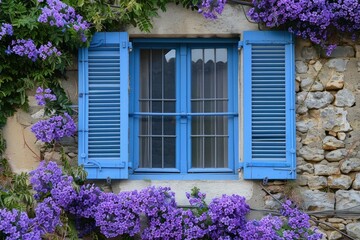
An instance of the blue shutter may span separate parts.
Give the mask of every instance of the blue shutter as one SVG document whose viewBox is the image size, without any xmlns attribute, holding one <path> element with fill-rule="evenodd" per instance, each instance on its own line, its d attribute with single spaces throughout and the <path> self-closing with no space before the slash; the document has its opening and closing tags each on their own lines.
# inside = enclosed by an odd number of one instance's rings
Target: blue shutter
<svg viewBox="0 0 360 240">
<path fill-rule="evenodd" d="M 294 85 L 295 81 L 294 70 L 294 43 L 293 36 L 287 32 L 261 31 L 244 32 L 243 41 L 244 73 L 244 179 L 296 179 L 296 149 L 295 116 L 294 112 L 295 100 L 295 94 Z"/>
<path fill-rule="evenodd" d="M 129 75 L 128 70 L 128 64 L 129 56 L 128 49 L 129 45 L 127 33 L 96 33 L 93 38 L 89 48 L 84 48 L 79 50 L 79 153 L 79 164 L 83 165 L 88 173 L 88 179 L 124 179 L 128 178 L 128 82 Z"/>
</svg>

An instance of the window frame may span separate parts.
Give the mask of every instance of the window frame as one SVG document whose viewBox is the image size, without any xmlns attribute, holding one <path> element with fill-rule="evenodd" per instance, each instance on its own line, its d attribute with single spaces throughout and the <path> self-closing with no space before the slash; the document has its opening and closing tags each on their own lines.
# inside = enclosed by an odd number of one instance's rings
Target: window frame
<svg viewBox="0 0 360 240">
<path fill-rule="evenodd" d="M 133 46 L 133 50 L 130 54 L 130 77 L 129 126 L 130 144 L 129 148 L 130 164 L 129 179 L 187 179 L 191 180 L 200 179 L 238 179 L 239 155 L 239 134 L 238 119 L 239 115 L 238 98 L 239 93 L 238 88 L 238 64 L 239 60 L 238 47 L 238 39 L 232 38 L 205 38 L 201 39 L 181 38 L 160 38 L 150 39 L 138 38 L 131 40 Z M 176 49 L 176 112 L 183 112 L 187 109 L 191 114 L 191 50 L 195 48 L 226 48 L 228 56 L 228 112 L 232 113 L 228 120 L 228 132 L 229 136 L 228 145 L 228 168 L 219 168 L 197 169 L 191 168 L 191 116 L 183 117 L 177 115 L 176 132 L 176 168 L 166 169 L 143 168 L 139 169 L 135 167 L 139 164 L 138 136 L 139 130 L 139 122 L 133 113 L 139 111 L 139 75 L 140 69 L 139 58 L 141 49 Z M 185 164 L 182 159 L 187 159 Z M 185 141 L 187 144 L 180 144 Z M 181 91 L 181 89 L 186 89 L 186 91 Z"/>
</svg>

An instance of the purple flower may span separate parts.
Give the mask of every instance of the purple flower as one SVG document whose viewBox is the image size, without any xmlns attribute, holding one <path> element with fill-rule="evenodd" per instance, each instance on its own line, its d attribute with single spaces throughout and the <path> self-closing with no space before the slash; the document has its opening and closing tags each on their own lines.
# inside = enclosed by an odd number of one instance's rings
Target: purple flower
<svg viewBox="0 0 360 240">
<path fill-rule="evenodd" d="M 43 202 L 39 203 L 35 209 L 35 217 L 32 221 L 35 226 L 35 230 L 40 232 L 41 234 L 52 233 L 54 232 L 57 226 L 61 226 L 60 216 L 61 210 L 59 207 L 51 197 L 47 197 L 49 198 L 45 198 Z"/>
<path fill-rule="evenodd" d="M 46 105 L 46 102 L 55 101 L 57 100 L 56 95 L 52 94 L 51 91 L 52 93 L 51 89 L 47 88 L 48 89 L 43 89 L 42 87 L 38 87 L 36 91 L 35 98 L 39 106 L 43 106 Z"/>
<path fill-rule="evenodd" d="M 51 161 L 47 163 L 43 160 L 38 167 L 38 168 L 33 171 L 30 172 L 30 184 L 31 184 L 34 191 L 36 192 L 35 197 L 38 200 L 43 198 L 48 197 L 51 191 L 56 185 L 56 184 L 60 182 L 62 178 L 62 171 L 61 169 L 56 163 Z"/>
<path fill-rule="evenodd" d="M 75 12 L 74 8 L 66 4 L 59 0 L 38 0 L 38 2 L 46 2 L 46 5 L 41 9 L 41 13 L 38 18 L 38 22 L 42 23 L 46 23 L 52 26 L 63 29 L 64 31 L 71 28 L 80 33 L 81 39 L 84 43 L 87 39 L 83 33 L 89 29 L 90 25 L 87 21 L 83 20 L 83 17 Z"/>
<path fill-rule="evenodd" d="M 33 61 L 36 61 L 40 56 L 43 61 L 49 57 L 54 55 L 56 56 L 60 56 L 61 54 L 57 49 L 55 46 L 54 48 L 50 42 L 49 42 L 45 45 L 41 45 L 38 50 L 33 40 L 31 39 L 26 40 L 24 39 L 19 39 L 15 41 L 14 40 L 12 41 L 10 47 L 9 45 L 6 51 L 7 54 L 15 54 L 19 56 L 26 56 Z"/>
<path fill-rule="evenodd" d="M 202 0 L 201 3 L 198 4 L 198 12 L 202 14 L 205 18 L 210 19 L 217 19 L 218 15 L 220 15 L 222 12 L 226 3 L 226 0 Z"/>
<path fill-rule="evenodd" d="M 249 212 L 250 208 L 245 202 L 245 198 L 237 195 L 233 195 L 229 196 L 224 194 L 222 197 L 213 199 L 209 205 L 209 209 L 208 213 L 211 219 L 212 223 L 209 227 L 209 234 L 212 239 L 239 239 L 240 235 L 241 229 L 246 223 L 245 215 Z"/>
<path fill-rule="evenodd" d="M 74 135 L 77 129 L 73 119 L 72 118 L 68 113 L 64 113 L 64 115 L 56 115 L 50 118 L 45 120 L 41 120 L 34 124 L 31 129 L 32 131 L 35 135 L 37 139 L 43 141 L 41 142 L 50 143 L 56 141 L 58 141 L 64 137 L 68 137 Z"/>
<path fill-rule="evenodd" d="M 262 0 L 264 1 L 253 0 L 254 7 L 249 10 L 248 15 L 256 22 L 262 23 L 268 27 L 273 28 L 279 27 L 288 29 L 288 31 L 296 35 L 305 39 L 309 39 L 312 43 L 318 44 L 326 50 L 328 57 L 336 46 L 335 44 L 331 44 L 335 36 L 350 35 L 355 39 L 360 35 L 360 18 L 358 14 L 360 11 L 360 5 L 357 0 L 335 1 L 318 0 L 314 1 L 304 0 Z"/>
<path fill-rule="evenodd" d="M 12 36 L 13 34 L 13 29 L 11 24 L 6 23 L 2 23 L 1 26 L 0 37 L 0 41 L 3 37 L 3 36 L 7 35 Z"/>
</svg>

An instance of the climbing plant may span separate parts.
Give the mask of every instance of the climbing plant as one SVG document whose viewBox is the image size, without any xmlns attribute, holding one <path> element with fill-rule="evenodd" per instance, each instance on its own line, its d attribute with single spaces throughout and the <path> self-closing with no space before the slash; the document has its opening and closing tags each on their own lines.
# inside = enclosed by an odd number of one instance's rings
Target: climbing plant
<svg viewBox="0 0 360 240">
<path fill-rule="evenodd" d="M 0 0 L 0 126 L 4 125 L 7 117 L 11 116 L 19 107 L 27 108 L 27 100 L 26 91 L 36 86 L 51 87 L 56 94 L 61 93 L 61 79 L 65 79 L 67 67 L 71 66 L 73 57 L 79 47 L 88 45 L 92 35 L 96 31 L 119 31 L 129 24 L 137 26 L 143 31 L 149 31 L 152 27 L 152 18 L 157 16 L 159 11 L 165 11 L 168 3 L 173 2 L 200 12 L 206 17 L 214 17 L 222 11 L 225 1 L 192 0 L 63 0 Z M 69 100 L 62 94 L 60 105 L 70 105 Z"/>
</svg>

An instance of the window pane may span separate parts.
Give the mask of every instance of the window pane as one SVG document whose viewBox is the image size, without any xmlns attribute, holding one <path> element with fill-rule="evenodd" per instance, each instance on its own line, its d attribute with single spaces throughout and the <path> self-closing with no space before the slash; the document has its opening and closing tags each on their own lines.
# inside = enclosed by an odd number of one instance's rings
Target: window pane
<svg viewBox="0 0 360 240">
<path fill-rule="evenodd" d="M 215 113 L 228 111 L 228 82 L 227 49 L 223 48 L 213 49 L 215 48 L 209 48 L 205 49 L 192 49 L 191 82 L 191 112 L 196 113 Z M 191 124 L 192 168 L 223 168 L 228 166 L 228 120 L 228 116 L 192 116 Z"/>
<path fill-rule="evenodd" d="M 140 81 L 139 106 L 141 112 L 156 113 L 174 113 L 176 110 L 176 90 L 175 75 L 176 77 L 175 60 L 176 52 L 172 49 L 142 49 L 140 52 Z M 139 141 L 140 143 L 140 168 L 173 168 L 176 164 L 175 160 L 176 122 L 176 118 L 171 116 L 163 116 L 144 116 L 140 117 Z"/>
</svg>

